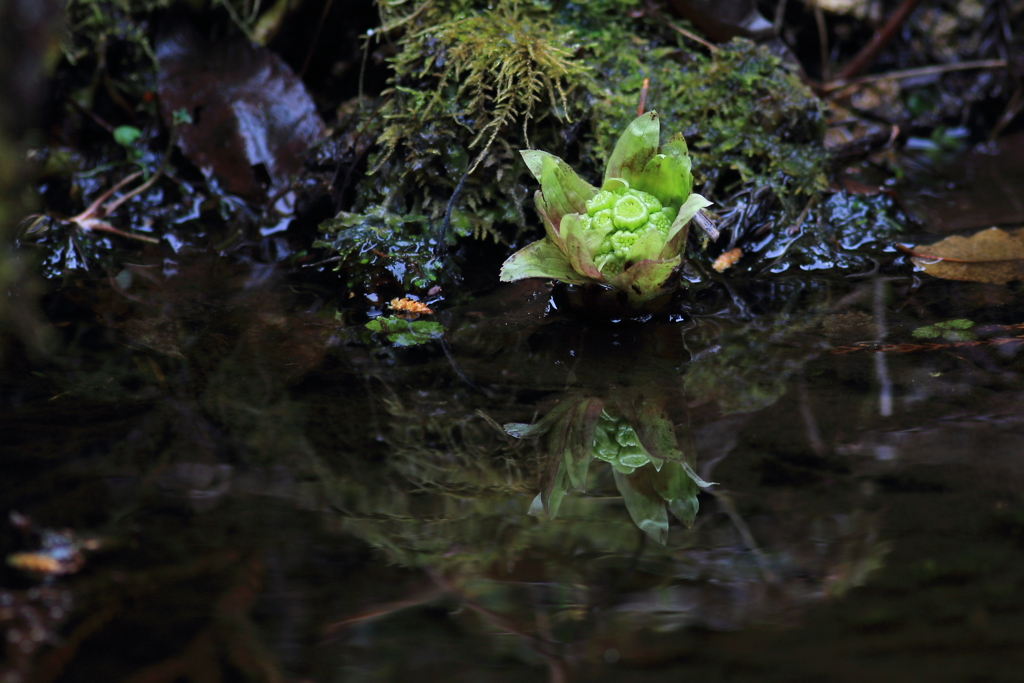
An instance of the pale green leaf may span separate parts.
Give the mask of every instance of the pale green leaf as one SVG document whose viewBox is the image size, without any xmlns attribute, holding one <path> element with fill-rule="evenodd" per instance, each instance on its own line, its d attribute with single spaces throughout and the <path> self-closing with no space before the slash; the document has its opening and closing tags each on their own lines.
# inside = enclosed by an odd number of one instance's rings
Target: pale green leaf
<svg viewBox="0 0 1024 683">
<path fill-rule="evenodd" d="M 667 236 L 667 241 L 671 241 L 676 235 L 688 225 L 690 221 L 697 212 L 702 209 L 712 205 L 711 202 L 699 194 L 693 193 L 686 200 L 680 208 Z"/>
<path fill-rule="evenodd" d="M 604 179 L 615 178 L 624 179 L 631 187 L 635 186 L 634 181 L 639 178 L 651 157 L 657 152 L 660 139 L 660 122 L 656 112 L 652 111 L 639 117 L 629 124 L 618 141 L 607 164 Z"/>
<path fill-rule="evenodd" d="M 571 268 L 577 273 L 601 282 L 604 278 L 594 262 L 592 255 L 596 246 L 590 243 L 588 232 L 585 228 L 579 214 L 568 214 L 561 220 L 561 234 L 564 240 Z"/>
<path fill-rule="evenodd" d="M 501 281 L 510 282 L 532 277 L 553 279 L 572 284 L 585 284 L 591 280 L 575 272 L 565 255 L 549 240 L 546 238 L 528 245 L 508 258 L 503 265 L 500 274 Z"/>
<path fill-rule="evenodd" d="M 544 205 L 548 219 L 556 226 L 566 213 L 586 213 L 586 201 L 590 199 L 597 193 L 597 189 L 578 176 L 566 162 L 558 157 L 538 150 L 522 150 L 521 154 L 529 169 L 540 182 Z"/>
</svg>

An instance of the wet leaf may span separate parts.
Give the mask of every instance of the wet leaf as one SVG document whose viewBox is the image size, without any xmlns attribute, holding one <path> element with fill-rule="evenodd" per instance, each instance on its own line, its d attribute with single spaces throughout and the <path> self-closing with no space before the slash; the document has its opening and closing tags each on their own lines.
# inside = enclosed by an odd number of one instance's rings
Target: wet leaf
<svg viewBox="0 0 1024 683">
<path fill-rule="evenodd" d="M 661 544 L 666 544 L 668 531 L 668 521 L 665 502 L 655 489 L 651 477 L 654 468 L 645 466 L 628 475 L 613 469 L 616 486 L 622 495 L 628 511 L 635 524 L 651 538 Z"/>
<path fill-rule="evenodd" d="M 698 488 L 694 480 L 690 477 L 681 463 L 669 461 L 665 463 L 661 471 L 651 476 L 655 490 L 667 501 L 678 500 L 697 494 Z"/>
<path fill-rule="evenodd" d="M 632 402 L 623 401 L 619 404 L 620 408 L 633 427 L 640 442 L 650 455 L 662 460 L 678 460 L 681 456 L 676 437 L 673 423 L 668 417 L 664 407 L 658 402 L 639 396 Z"/>
<path fill-rule="evenodd" d="M 181 109 L 192 117 L 193 123 L 177 126 L 178 144 L 184 154 L 208 176 L 216 176 L 228 192 L 250 198 L 259 198 L 286 185 L 289 176 L 300 171 L 302 153 L 324 134 L 324 126 L 304 85 L 276 54 L 240 39 L 212 42 L 189 22 L 169 19 L 161 29 L 155 47 L 159 65 L 158 88 L 162 117 L 168 127 L 181 118 Z"/>
<path fill-rule="evenodd" d="M 546 238 L 529 245 L 518 251 L 506 260 L 501 269 L 500 278 L 504 283 L 531 277 L 539 277 L 553 279 L 572 284 L 586 284 L 589 280 L 576 273 L 569 261 L 553 242 Z"/>
<path fill-rule="evenodd" d="M 566 468 L 566 474 L 574 490 L 585 490 L 588 469 L 594 444 L 595 431 L 604 403 L 603 399 L 589 398 L 576 405 L 571 416 L 570 428 L 562 451 L 562 455 Z"/>
<path fill-rule="evenodd" d="M 967 238 L 955 235 L 929 246 L 902 247 L 910 256 L 914 264 L 932 276 L 947 279 L 1002 284 L 1012 281 L 1024 279 L 1024 228 L 1008 231 L 997 228 L 990 228 Z"/>
</svg>

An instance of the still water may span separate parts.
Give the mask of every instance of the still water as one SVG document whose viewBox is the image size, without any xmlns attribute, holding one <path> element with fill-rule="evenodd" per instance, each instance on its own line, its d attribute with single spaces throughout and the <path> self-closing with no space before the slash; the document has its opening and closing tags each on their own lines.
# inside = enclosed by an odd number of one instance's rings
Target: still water
<svg viewBox="0 0 1024 683">
<path fill-rule="evenodd" d="M 0 548 L 9 561 L 0 572 L 0 625 L 7 634 L 0 681 L 838 681 L 1018 681 L 1024 678 L 1024 388 L 1021 380 L 1024 303 L 1020 287 L 942 282 L 903 271 L 815 281 L 785 280 L 743 303 L 709 300 L 678 321 L 597 325 L 551 309 L 546 285 L 528 280 L 433 316 L 448 329 L 442 340 L 399 349 L 346 328 L 264 266 L 232 266 L 199 258 L 162 277 L 141 271 L 95 289 L 66 291 L 46 304 L 64 350 L 47 359 L 8 355 L 1 375 Z M 597 451 L 620 437 L 670 456 L 632 469 L 622 459 L 632 445 Z"/>
</svg>

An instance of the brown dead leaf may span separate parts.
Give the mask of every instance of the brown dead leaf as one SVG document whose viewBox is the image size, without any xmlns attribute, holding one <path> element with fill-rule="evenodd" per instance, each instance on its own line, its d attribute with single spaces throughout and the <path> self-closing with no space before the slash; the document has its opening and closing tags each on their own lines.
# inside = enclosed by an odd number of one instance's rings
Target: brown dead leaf
<svg viewBox="0 0 1024 683">
<path fill-rule="evenodd" d="M 183 110 L 192 117 L 192 123 L 176 126 L 178 144 L 184 154 L 207 176 L 216 176 L 226 191 L 254 200 L 274 194 L 287 186 L 290 177 L 300 171 L 302 154 L 324 135 L 324 127 L 312 98 L 301 81 L 284 61 L 271 51 L 254 46 L 240 38 L 215 41 L 201 28 L 182 15 L 174 15 L 164 19 L 155 46 L 159 63 L 158 88 L 161 111 L 166 125 L 173 128 L 175 112 Z"/>
<path fill-rule="evenodd" d="M 1024 280 L 1024 227 L 1009 231 L 997 228 L 989 228 L 970 237 L 952 236 L 930 246 L 900 248 L 910 255 L 913 263 L 930 275 L 945 279 L 1002 284 L 1016 280 Z"/>
</svg>

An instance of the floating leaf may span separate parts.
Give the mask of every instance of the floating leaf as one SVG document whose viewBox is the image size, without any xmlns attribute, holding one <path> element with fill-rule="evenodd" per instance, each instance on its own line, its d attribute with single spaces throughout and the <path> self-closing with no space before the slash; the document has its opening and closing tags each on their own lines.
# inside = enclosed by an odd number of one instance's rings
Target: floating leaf
<svg viewBox="0 0 1024 683">
<path fill-rule="evenodd" d="M 952 236 L 930 246 L 900 248 L 910 255 L 913 263 L 930 275 L 945 279 L 1002 284 L 1012 281 L 1024 279 L 1024 228 L 1008 231 L 997 228 L 990 228 L 967 238 L 960 236 Z"/>
</svg>

